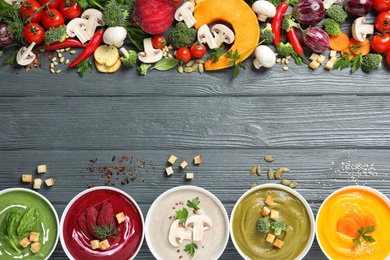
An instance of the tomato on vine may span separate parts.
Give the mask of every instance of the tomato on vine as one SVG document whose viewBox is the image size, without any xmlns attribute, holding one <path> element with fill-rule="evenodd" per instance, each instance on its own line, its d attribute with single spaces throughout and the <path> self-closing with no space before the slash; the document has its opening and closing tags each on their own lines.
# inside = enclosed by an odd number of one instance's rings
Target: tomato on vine
<svg viewBox="0 0 390 260">
<path fill-rule="evenodd" d="M 30 21 L 36 23 L 40 21 L 42 16 L 43 10 L 39 10 L 40 7 L 41 9 L 41 6 L 39 2 L 35 0 L 25 0 L 20 7 L 19 11 L 22 18 L 22 19 L 26 21 L 26 20 L 31 19 Z M 39 11 L 36 13 L 34 12 Z"/>
<path fill-rule="evenodd" d="M 190 50 L 186 47 L 179 47 L 181 48 L 177 49 L 175 55 L 177 60 L 181 63 L 185 63 L 189 62 L 191 58 L 191 54 Z"/>
<path fill-rule="evenodd" d="M 390 12 L 382 12 L 376 17 L 375 22 L 375 27 L 378 32 L 390 32 Z"/>
<path fill-rule="evenodd" d="M 206 47 L 203 43 L 197 42 L 195 42 L 190 45 L 190 49 L 191 55 L 195 58 L 201 58 L 205 55 L 206 51 Z"/>
<path fill-rule="evenodd" d="M 164 49 L 167 44 L 167 42 L 166 38 L 162 35 L 156 35 L 152 37 L 152 46 L 156 49 Z"/>
<path fill-rule="evenodd" d="M 386 52 L 390 50 L 390 34 L 388 33 L 383 33 L 381 34 L 375 34 L 372 39 L 371 42 L 371 46 L 374 51 L 381 54 Z"/>
<path fill-rule="evenodd" d="M 45 31 L 43 27 L 37 23 L 28 23 L 24 26 L 23 30 L 23 34 L 26 41 L 30 44 L 33 42 L 37 43 L 35 44 L 37 45 L 41 44 L 44 40 L 44 35 Z"/>
<path fill-rule="evenodd" d="M 390 11 L 390 0 L 373 0 L 373 7 L 376 11 L 381 12 L 385 12 Z"/>
<path fill-rule="evenodd" d="M 55 9 L 48 9 L 43 13 L 41 21 L 43 25 L 46 29 L 53 28 L 57 28 L 65 24 L 65 20 L 61 12 Z"/>
<path fill-rule="evenodd" d="M 77 2 L 74 2 L 70 0 L 60 0 L 59 5 L 59 10 L 66 19 L 71 20 L 74 18 L 80 17 L 83 11 L 83 10 Z"/>
<path fill-rule="evenodd" d="M 39 2 L 42 6 L 46 4 L 47 2 L 51 1 L 50 5 L 49 3 L 48 6 L 49 8 L 53 9 L 57 9 L 59 5 L 59 0 L 38 0 Z"/>
</svg>

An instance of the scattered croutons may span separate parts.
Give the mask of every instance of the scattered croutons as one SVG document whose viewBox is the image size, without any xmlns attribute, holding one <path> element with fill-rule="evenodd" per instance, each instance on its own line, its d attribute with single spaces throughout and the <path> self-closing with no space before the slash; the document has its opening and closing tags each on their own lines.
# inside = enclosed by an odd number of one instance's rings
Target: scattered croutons
<svg viewBox="0 0 390 260">
<path fill-rule="evenodd" d="M 274 243 L 275 239 L 275 235 L 274 235 L 270 233 L 269 233 L 266 238 L 266 241 L 272 244 Z"/>
<path fill-rule="evenodd" d="M 28 237 L 25 237 L 21 240 L 20 240 L 19 244 L 24 248 L 26 248 L 29 244 L 30 246 L 31 242 Z"/>
<path fill-rule="evenodd" d="M 335 50 L 331 50 L 329 54 L 330 57 L 336 57 L 337 51 Z"/>
<path fill-rule="evenodd" d="M 38 242 L 33 242 L 31 245 L 30 249 L 32 253 L 36 254 L 37 253 L 40 251 L 41 244 Z"/>
<path fill-rule="evenodd" d="M 284 243 L 285 242 L 279 239 L 276 239 L 273 244 L 275 246 L 279 248 L 281 248 L 283 245 Z"/>
<path fill-rule="evenodd" d="M 184 159 L 180 164 L 180 168 L 183 169 L 185 169 L 188 165 L 188 164 Z"/>
<path fill-rule="evenodd" d="M 275 220 L 273 221 L 277 221 L 277 220 L 279 216 L 279 211 L 272 209 L 271 208 L 270 215 L 270 219 Z"/>
<path fill-rule="evenodd" d="M 98 240 L 93 240 L 89 243 L 91 243 L 91 247 L 92 249 L 96 249 L 100 248 L 100 241 Z"/>
<path fill-rule="evenodd" d="M 268 195 L 265 201 L 266 204 L 268 205 L 272 205 L 273 201 L 274 203 L 274 198 L 272 196 Z"/>
<path fill-rule="evenodd" d="M 100 249 L 105 250 L 109 248 L 110 246 L 110 245 L 107 239 L 104 240 L 99 243 L 100 247 Z"/>
<path fill-rule="evenodd" d="M 33 189 L 39 189 L 41 188 L 42 180 L 43 179 L 37 178 L 35 180 L 34 178 L 33 185 Z"/>
<path fill-rule="evenodd" d="M 194 157 L 194 164 L 197 165 L 201 164 L 202 161 L 201 156 L 202 155 L 198 155 Z"/>
<path fill-rule="evenodd" d="M 312 60 L 317 60 L 319 56 L 317 53 L 312 53 L 309 58 L 309 60 L 314 61 Z"/>
<path fill-rule="evenodd" d="M 333 69 L 334 63 L 330 60 L 325 64 L 324 68 L 329 70 Z"/>
<path fill-rule="evenodd" d="M 95 65 L 98 71 L 104 73 L 113 73 L 119 70 L 122 64 L 119 53 L 118 48 L 113 45 L 101 45 L 95 50 L 94 55 L 95 61 Z"/>
<path fill-rule="evenodd" d="M 171 154 L 168 160 L 168 161 L 170 164 L 171 165 L 175 164 L 175 163 L 177 159 L 177 157 L 175 155 Z"/>
<path fill-rule="evenodd" d="M 45 184 L 49 187 L 53 186 L 54 184 L 54 178 L 50 178 L 45 180 Z"/>
<path fill-rule="evenodd" d="M 38 165 L 37 168 L 37 173 L 46 173 L 47 167 L 46 165 Z"/>
<path fill-rule="evenodd" d="M 316 60 L 312 60 L 309 65 L 310 68 L 314 70 L 318 68 L 320 65 L 320 63 Z"/>
<path fill-rule="evenodd" d="M 174 172 L 172 166 L 170 166 L 166 168 L 165 171 L 168 176 L 172 175 Z"/>
<path fill-rule="evenodd" d="M 270 213 L 270 209 L 269 208 L 265 206 L 265 207 L 262 208 L 260 212 L 262 216 L 268 216 Z"/>
<path fill-rule="evenodd" d="M 22 177 L 22 182 L 31 183 L 32 181 L 32 175 L 30 174 L 23 174 Z"/>
<path fill-rule="evenodd" d="M 187 173 L 186 174 L 186 179 L 188 180 L 192 180 L 194 176 L 194 174 L 189 172 Z"/>
<path fill-rule="evenodd" d="M 124 220 L 125 222 L 126 216 L 123 212 L 119 212 L 121 213 L 117 213 L 116 216 L 116 217 L 118 224 L 122 223 Z"/>
<path fill-rule="evenodd" d="M 337 59 L 337 57 L 335 56 L 331 56 L 329 60 L 330 61 L 333 63 L 335 63 Z"/>
<path fill-rule="evenodd" d="M 320 54 L 316 60 L 318 61 L 316 62 L 320 62 L 318 63 L 323 64 L 326 58 L 324 55 Z"/>
<path fill-rule="evenodd" d="M 29 237 L 29 241 L 34 242 L 39 241 L 39 232 L 35 232 L 31 231 Z"/>
</svg>

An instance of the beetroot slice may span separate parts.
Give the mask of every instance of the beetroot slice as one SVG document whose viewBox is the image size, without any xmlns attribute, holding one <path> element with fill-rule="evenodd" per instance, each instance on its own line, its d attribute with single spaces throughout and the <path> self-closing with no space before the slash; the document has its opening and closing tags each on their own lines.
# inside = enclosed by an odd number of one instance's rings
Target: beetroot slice
<svg viewBox="0 0 390 260">
<path fill-rule="evenodd" d="M 85 213 L 86 217 L 87 228 L 90 233 L 93 237 L 97 237 L 94 231 L 94 229 L 97 224 L 97 220 L 98 212 L 94 206 L 90 206 L 86 209 Z"/>
<path fill-rule="evenodd" d="M 85 236 L 89 239 L 93 239 L 93 235 L 89 232 L 87 225 L 86 219 L 86 215 L 85 212 L 83 213 L 78 217 L 77 221 L 81 229 Z"/>
<path fill-rule="evenodd" d="M 97 225 L 100 226 L 106 226 L 115 225 L 115 216 L 113 207 L 110 201 L 104 201 L 102 205 L 97 218 Z"/>
</svg>

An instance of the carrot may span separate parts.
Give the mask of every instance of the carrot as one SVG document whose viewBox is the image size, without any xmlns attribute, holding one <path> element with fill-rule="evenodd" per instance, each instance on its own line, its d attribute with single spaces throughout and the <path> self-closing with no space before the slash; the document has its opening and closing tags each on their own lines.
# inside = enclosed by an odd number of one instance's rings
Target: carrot
<svg viewBox="0 0 390 260">
<path fill-rule="evenodd" d="M 336 36 L 330 36 L 330 49 L 337 51 L 342 51 L 348 48 L 350 41 L 349 37 L 346 33 L 342 32 L 340 32 L 340 34 Z"/>
<path fill-rule="evenodd" d="M 344 217 L 344 218 L 339 219 L 337 223 L 337 230 L 338 232 L 350 237 L 354 238 L 358 237 L 359 233 L 358 234 L 359 227 L 358 223 L 352 218 L 348 217 Z"/>
<path fill-rule="evenodd" d="M 359 227 L 365 226 L 365 219 L 363 215 L 358 213 L 351 213 L 346 217 L 349 217 L 355 220 L 357 223 Z"/>
<path fill-rule="evenodd" d="M 356 40 L 353 38 L 351 38 L 349 44 L 349 49 L 352 51 L 350 52 L 356 55 L 361 53 L 363 57 L 364 56 L 367 55 L 370 51 L 371 47 L 370 40 L 366 39 L 365 40 L 364 42 L 360 42 Z"/>
<path fill-rule="evenodd" d="M 363 218 L 364 218 L 365 222 L 364 226 L 366 227 L 370 226 L 374 226 L 374 227 L 376 226 L 376 222 L 375 218 L 371 215 L 367 214 L 362 214 Z"/>
<path fill-rule="evenodd" d="M 344 57 L 346 52 L 347 53 L 349 54 L 349 58 L 350 60 L 356 55 L 352 53 L 349 47 L 347 47 L 347 48 L 341 51 L 341 55 Z"/>
</svg>

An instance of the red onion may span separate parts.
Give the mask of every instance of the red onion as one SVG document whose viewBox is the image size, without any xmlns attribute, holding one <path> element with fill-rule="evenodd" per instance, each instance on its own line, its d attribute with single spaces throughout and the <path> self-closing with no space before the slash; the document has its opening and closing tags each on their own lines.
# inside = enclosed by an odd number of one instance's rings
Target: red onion
<svg viewBox="0 0 390 260">
<path fill-rule="evenodd" d="M 309 27 L 303 31 L 302 39 L 305 45 L 312 51 L 316 53 L 321 53 L 327 50 L 329 47 L 330 40 L 328 35 L 323 29 L 316 27 Z"/>
<path fill-rule="evenodd" d="M 5 47 L 10 44 L 12 43 L 13 37 L 11 33 L 10 35 L 7 31 L 7 30 L 9 26 L 8 24 L 4 22 L 0 22 L 0 48 Z"/>
<path fill-rule="evenodd" d="M 325 14 L 325 9 L 322 0 L 299 0 L 297 4 L 293 7 L 292 14 L 293 16 L 299 23 L 307 25 L 314 25 L 321 21 L 324 18 Z"/>
</svg>

